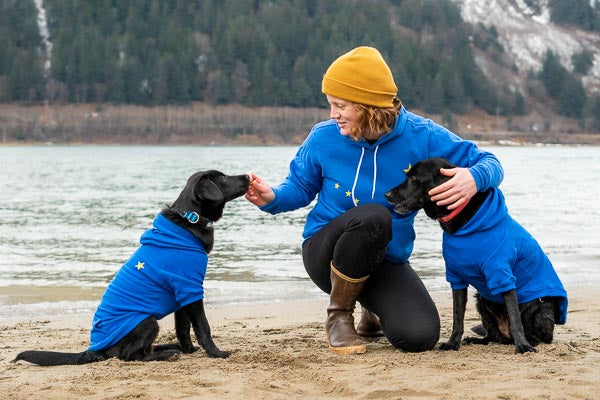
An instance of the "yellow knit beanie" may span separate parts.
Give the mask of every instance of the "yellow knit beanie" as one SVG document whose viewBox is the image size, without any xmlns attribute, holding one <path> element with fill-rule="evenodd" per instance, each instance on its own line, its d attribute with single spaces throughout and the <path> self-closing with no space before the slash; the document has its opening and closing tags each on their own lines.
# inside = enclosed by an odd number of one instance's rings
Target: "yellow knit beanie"
<svg viewBox="0 0 600 400">
<path fill-rule="evenodd" d="M 329 67 L 323 77 L 322 84 L 322 92 L 329 95 L 352 102 L 379 107 L 393 107 L 393 100 L 397 93 L 397 89 L 391 71 L 378 50 L 372 47 L 361 46 L 354 49 L 337 58 Z"/>
</svg>

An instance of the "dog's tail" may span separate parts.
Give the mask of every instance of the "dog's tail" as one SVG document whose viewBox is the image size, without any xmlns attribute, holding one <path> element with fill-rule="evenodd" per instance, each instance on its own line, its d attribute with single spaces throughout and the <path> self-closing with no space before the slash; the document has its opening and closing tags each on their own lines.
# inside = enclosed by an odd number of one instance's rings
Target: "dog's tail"
<svg viewBox="0 0 600 400">
<path fill-rule="evenodd" d="M 99 352 L 91 351 L 86 351 L 79 353 L 56 352 L 48 351 L 29 350 L 20 353 L 10 362 L 25 361 L 42 366 L 72 365 L 76 365 L 90 363 L 100 361 L 107 359 L 105 355 Z"/>
</svg>

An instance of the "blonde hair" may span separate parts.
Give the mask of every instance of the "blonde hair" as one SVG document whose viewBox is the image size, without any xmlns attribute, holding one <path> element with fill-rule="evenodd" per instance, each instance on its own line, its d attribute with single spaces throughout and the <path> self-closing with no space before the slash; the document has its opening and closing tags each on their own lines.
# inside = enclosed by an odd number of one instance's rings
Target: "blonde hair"
<svg viewBox="0 0 600 400">
<path fill-rule="evenodd" d="M 370 139 L 376 139 L 382 134 L 390 132 L 402 106 L 401 100 L 394 96 L 392 107 L 379 107 L 357 103 L 352 103 L 358 114 L 358 124 L 351 129 L 350 135 L 355 140 L 360 140 L 361 138 Z"/>
</svg>

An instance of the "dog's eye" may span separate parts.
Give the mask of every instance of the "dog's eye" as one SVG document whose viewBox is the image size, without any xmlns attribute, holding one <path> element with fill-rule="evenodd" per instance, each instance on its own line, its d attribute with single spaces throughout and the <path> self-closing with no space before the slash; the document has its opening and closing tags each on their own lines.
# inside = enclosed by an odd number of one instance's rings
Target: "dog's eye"
<svg viewBox="0 0 600 400">
<path fill-rule="evenodd" d="M 407 177 L 408 180 L 412 182 L 418 181 L 417 180 L 416 176 L 412 175 L 411 175 Z"/>
</svg>

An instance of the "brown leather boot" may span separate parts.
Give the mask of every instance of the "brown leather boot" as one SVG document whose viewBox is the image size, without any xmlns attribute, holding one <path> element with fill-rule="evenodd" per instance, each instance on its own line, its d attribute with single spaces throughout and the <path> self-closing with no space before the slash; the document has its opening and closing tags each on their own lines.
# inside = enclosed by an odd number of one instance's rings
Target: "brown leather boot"
<svg viewBox="0 0 600 400">
<path fill-rule="evenodd" d="M 361 318 L 358 325 L 356 330 L 358 334 L 362 337 L 369 338 L 375 338 L 384 336 L 378 316 L 362 306 Z"/>
<path fill-rule="evenodd" d="M 344 354 L 366 353 L 366 347 L 362 339 L 355 331 L 353 313 L 357 298 L 361 292 L 368 276 L 356 279 L 348 277 L 343 274 L 334 267 L 333 263 L 331 263 L 331 281 L 332 287 L 330 297 L 330 304 L 327 309 L 327 318 L 325 326 L 330 349 L 335 353 L 346 355 Z"/>
</svg>

